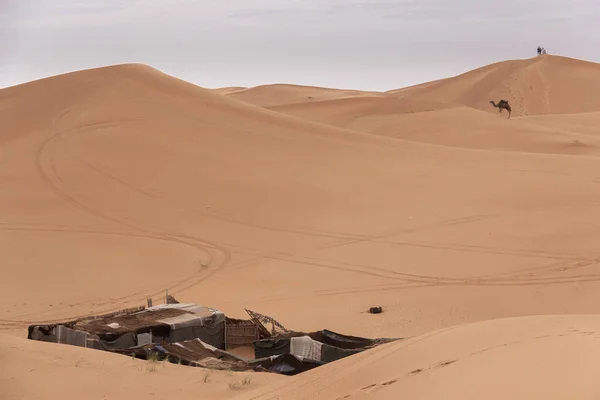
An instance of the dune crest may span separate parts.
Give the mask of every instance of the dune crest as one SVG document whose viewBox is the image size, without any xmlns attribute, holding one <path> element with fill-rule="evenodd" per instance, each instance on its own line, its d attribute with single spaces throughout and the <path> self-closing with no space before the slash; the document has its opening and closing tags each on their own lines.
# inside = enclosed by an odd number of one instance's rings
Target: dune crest
<svg viewBox="0 0 600 400">
<path fill-rule="evenodd" d="M 245 87 L 234 86 L 232 87 L 225 87 L 213 89 L 216 92 L 220 94 L 225 94 L 225 95 L 234 93 L 248 89 L 249 88 Z"/>
<path fill-rule="evenodd" d="M 392 95 L 411 96 L 466 105 L 480 110 L 498 112 L 490 106 L 489 101 L 508 100 L 513 109 L 513 115 L 518 116 L 580 113 L 600 111 L 600 100 L 596 94 L 600 88 L 600 64 L 552 55 L 543 56 L 524 60 L 506 61 L 490 65 L 450 78 L 417 87 L 387 92 Z"/>
<path fill-rule="evenodd" d="M 227 95 L 237 100 L 265 107 L 279 105 L 319 101 L 321 100 L 334 99 L 368 96 L 382 96 L 377 92 L 368 92 L 356 90 L 326 88 L 320 87 L 284 84 L 273 84 L 269 85 L 262 85 L 228 93 Z"/>
<path fill-rule="evenodd" d="M 244 101 L 286 114 L 352 130 L 399 139 L 454 147 L 498 151 L 598 156 L 600 132 L 597 128 L 599 121 L 596 112 L 600 110 L 600 103 L 596 95 L 600 85 L 600 65 L 556 56 L 545 55 L 537 58 L 496 63 L 454 77 L 383 93 L 366 93 L 350 97 L 337 97 L 290 102 L 280 98 L 276 88 L 262 87 L 262 96 L 271 100 L 267 103 L 251 96 L 239 98 Z M 507 112 L 500 113 L 488 101 L 508 100 L 513 110 L 511 121 L 507 121 Z M 569 115 L 581 115 L 580 123 L 572 124 Z M 541 116 L 554 116 L 545 123 Z M 563 117 L 569 122 L 561 123 Z"/>
</svg>

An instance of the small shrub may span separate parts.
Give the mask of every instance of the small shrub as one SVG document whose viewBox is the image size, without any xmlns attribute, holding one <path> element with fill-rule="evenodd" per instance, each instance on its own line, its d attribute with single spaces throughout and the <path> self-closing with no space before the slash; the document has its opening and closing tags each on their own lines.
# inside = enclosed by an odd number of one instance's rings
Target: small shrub
<svg viewBox="0 0 600 400">
<path fill-rule="evenodd" d="M 156 364 L 158 363 L 159 359 L 158 353 L 154 353 L 154 352 L 148 356 L 148 360 L 149 364 L 146 366 L 146 370 L 149 372 L 155 372 L 156 370 Z"/>
</svg>

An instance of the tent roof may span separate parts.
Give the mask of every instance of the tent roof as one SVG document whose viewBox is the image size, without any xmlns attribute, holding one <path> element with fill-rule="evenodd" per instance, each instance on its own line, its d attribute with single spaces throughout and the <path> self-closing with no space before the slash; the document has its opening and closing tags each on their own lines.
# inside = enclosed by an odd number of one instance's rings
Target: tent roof
<svg viewBox="0 0 600 400">
<path fill-rule="evenodd" d="M 221 312 L 214 309 L 194 304 L 165 304 L 152 307 L 139 311 L 107 316 L 93 317 L 76 321 L 73 325 L 73 329 L 85 331 L 89 333 L 98 335 L 111 334 L 119 335 L 129 332 L 141 333 L 151 330 L 161 330 L 178 329 L 190 326 L 207 325 L 224 321 L 225 315 Z"/>
</svg>

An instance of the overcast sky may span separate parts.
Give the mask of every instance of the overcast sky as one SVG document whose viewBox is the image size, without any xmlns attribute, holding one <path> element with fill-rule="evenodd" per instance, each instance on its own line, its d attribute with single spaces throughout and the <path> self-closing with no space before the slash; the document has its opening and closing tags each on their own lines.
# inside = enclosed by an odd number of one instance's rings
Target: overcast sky
<svg viewBox="0 0 600 400">
<path fill-rule="evenodd" d="M 376 90 L 386 90 L 453 75 L 500 60 L 533 57 L 537 45 L 545 46 L 549 53 L 600 62 L 600 0 L 228 0 L 0 0 L 0 88 L 60 73 L 106 65 L 135 62 L 148 64 L 162 71 L 205 87 L 250 86 L 268 83 L 289 83 Z"/>
</svg>

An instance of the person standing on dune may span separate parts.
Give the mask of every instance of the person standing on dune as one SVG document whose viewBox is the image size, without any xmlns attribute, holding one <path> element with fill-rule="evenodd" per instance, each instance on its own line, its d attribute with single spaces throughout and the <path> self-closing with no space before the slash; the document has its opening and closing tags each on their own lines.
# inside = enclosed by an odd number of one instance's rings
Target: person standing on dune
<svg viewBox="0 0 600 400">
<path fill-rule="evenodd" d="M 539 45 L 537 48 L 537 53 L 539 57 L 542 53 L 542 49 Z"/>
</svg>

